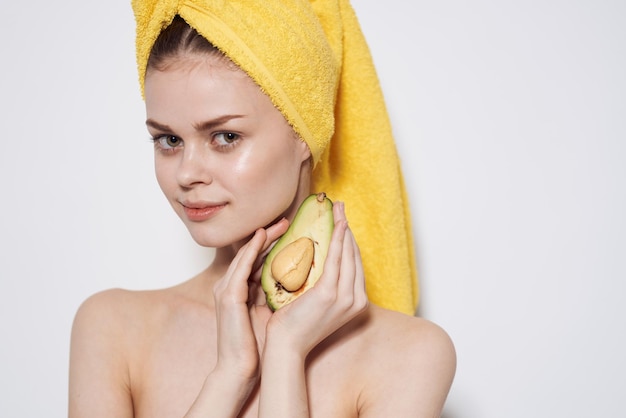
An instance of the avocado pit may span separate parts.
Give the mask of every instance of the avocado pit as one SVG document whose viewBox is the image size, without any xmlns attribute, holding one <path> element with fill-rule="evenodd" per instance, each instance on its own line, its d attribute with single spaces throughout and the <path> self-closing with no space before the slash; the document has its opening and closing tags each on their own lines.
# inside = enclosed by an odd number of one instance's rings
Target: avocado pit
<svg viewBox="0 0 626 418">
<path fill-rule="evenodd" d="M 272 274 L 276 281 L 289 292 L 293 292 L 299 289 L 305 282 L 309 274 L 313 261 L 315 251 L 313 241 L 307 237 L 302 237 L 292 242 L 281 250 L 274 259 L 271 266 Z"/>
</svg>

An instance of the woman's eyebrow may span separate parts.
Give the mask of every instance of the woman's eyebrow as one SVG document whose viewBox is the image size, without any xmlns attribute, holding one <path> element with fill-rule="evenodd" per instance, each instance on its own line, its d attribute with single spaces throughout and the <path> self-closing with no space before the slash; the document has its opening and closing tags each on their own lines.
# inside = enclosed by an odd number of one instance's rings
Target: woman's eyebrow
<svg viewBox="0 0 626 418">
<path fill-rule="evenodd" d="M 198 131 L 205 131 L 210 130 L 233 119 L 243 118 L 245 115 L 233 114 L 227 114 L 207 121 L 194 124 L 194 128 Z"/>
<path fill-rule="evenodd" d="M 146 126 L 153 128 L 160 131 L 169 132 L 172 130 L 169 126 L 161 124 L 151 119 L 147 119 L 146 122 Z"/>
<path fill-rule="evenodd" d="M 233 119 L 244 118 L 244 115 L 234 114 L 228 114 L 213 119 L 198 123 L 193 124 L 194 129 L 198 131 L 205 131 L 210 130 Z M 162 124 L 152 119 L 146 119 L 146 126 L 156 129 L 160 131 L 171 132 L 172 128 L 167 125 Z"/>
</svg>

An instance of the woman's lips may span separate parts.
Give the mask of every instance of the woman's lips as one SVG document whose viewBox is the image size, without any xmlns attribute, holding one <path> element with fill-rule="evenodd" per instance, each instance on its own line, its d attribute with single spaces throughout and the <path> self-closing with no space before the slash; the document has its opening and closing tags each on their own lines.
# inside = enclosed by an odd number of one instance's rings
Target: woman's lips
<svg viewBox="0 0 626 418">
<path fill-rule="evenodd" d="M 200 222 L 208 219 L 212 217 L 225 207 L 225 204 L 214 204 L 192 203 L 182 203 L 183 208 L 186 216 L 190 221 L 196 222 Z"/>
</svg>

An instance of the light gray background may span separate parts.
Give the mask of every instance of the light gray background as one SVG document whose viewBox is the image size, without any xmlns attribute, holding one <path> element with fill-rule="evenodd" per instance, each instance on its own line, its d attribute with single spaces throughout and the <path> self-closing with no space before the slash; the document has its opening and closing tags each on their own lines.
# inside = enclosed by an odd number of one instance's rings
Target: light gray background
<svg viewBox="0 0 626 418">
<path fill-rule="evenodd" d="M 394 124 L 413 208 L 422 293 L 421 315 L 441 324 L 454 339 L 458 352 L 458 372 L 443 416 L 447 418 L 585 417 L 624 415 L 626 305 L 626 187 L 626 2 L 605 0 L 447 1 L 353 0 L 373 52 Z M 152 152 L 145 129 L 134 64 L 134 24 L 128 1 L 5 1 L 0 36 L 0 111 L 2 198 L 0 209 L 0 387 L 0 417 L 65 417 L 70 324 L 79 303 L 92 293 L 109 287 L 154 288 L 177 283 L 200 270 L 212 253 L 196 247 L 161 196 L 153 177 Z"/>
</svg>

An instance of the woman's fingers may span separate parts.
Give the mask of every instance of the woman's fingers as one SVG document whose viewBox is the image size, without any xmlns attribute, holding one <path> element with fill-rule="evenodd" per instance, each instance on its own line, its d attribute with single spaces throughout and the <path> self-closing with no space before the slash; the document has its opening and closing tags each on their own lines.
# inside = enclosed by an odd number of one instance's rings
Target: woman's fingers
<svg viewBox="0 0 626 418">
<path fill-rule="evenodd" d="M 359 311 L 367 305 L 367 295 L 366 297 L 362 263 L 358 246 L 350 228 L 347 226 L 344 232 L 344 237 L 341 258 L 340 270 L 337 284 L 338 300 L 341 304 L 341 308 L 350 311 L 350 310 Z M 338 208 L 339 213 L 337 215 L 341 222 L 346 222 L 344 207 L 342 203 Z"/>
<path fill-rule="evenodd" d="M 342 304 L 342 309 L 348 309 L 352 306 L 354 299 L 355 284 L 357 273 L 357 264 L 360 264 L 360 259 L 357 260 L 355 250 L 355 243 L 346 219 L 343 202 L 335 202 L 333 209 L 333 213 L 335 220 L 335 227 L 330 245 L 326 262 L 324 266 L 324 272 L 318 283 L 324 290 L 329 298 L 330 297 Z"/>
<path fill-rule="evenodd" d="M 286 232 L 290 222 L 284 218 L 272 225 L 265 230 L 266 234 L 266 238 L 260 251 L 260 253 L 252 268 L 252 275 L 253 280 L 258 281 L 260 278 L 261 269 L 265 258 L 278 238 Z"/>
<path fill-rule="evenodd" d="M 354 287 L 353 290 L 355 297 L 355 304 L 359 306 L 364 309 L 369 303 L 366 291 L 366 287 L 363 266 L 361 258 L 360 250 L 352 233 L 349 229 L 348 232 L 350 235 L 350 240 L 353 250 L 354 257 L 355 261 L 355 279 L 353 283 Z"/>
<path fill-rule="evenodd" d="M 322 275 L 316 285 L 324 286 L 328 286 L 329 289 L 337 287 L 337 281 L 341 271 L 342 257 L 347 227 L 347 221 L 343 212 L 343 202 L 336 202 L 333 209 L 335 218 L 335 223 Z"/>
<path fill-rule="evenodd" d="M 214 294 L 217 301 L 222 304 L 237 303 L 260 304 L 264 303 L 263 293 L 259 286 L 262 263 L 266 254 L 273 243 L 287 230 L 289 223 L 286 219 L 282 219 L 266 229 L 262 228 L 258 229 L 247 243 L 239 249 L 223 278 L 217 282 L 214 288 Z"/>
<path fill-rule="evenodd" d="M 221 293 L 221 302 L 227 302 L 245 303 L 248 299 L 248 290 L 247 281 L 250 276 L 252 267 L 266 240 L 267 235 L 264 229 L 258 229 L 251 239 L 240 249 L 231 263 L 227 272 L 220 283 L 215 288 L 215 292 Z M 224 300 L 225 294 L 229 296 Z M 245 283 L 245 288 L 241 285 Z"/>
<path fill-rule="evenodd" d="M 338 286 L 338 291 L 342 296 L 341 300 L 346 304 L 346 308 L 352 305 L 354 297 L 354 293 L 356 277 L 356 262 L 353 243 L 353 237 L 349 228 L 348 227 L 344 233 L 344 238 L 341 261 L 341 268 L 337 286 Z"/>
</svg>

